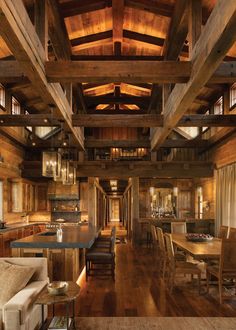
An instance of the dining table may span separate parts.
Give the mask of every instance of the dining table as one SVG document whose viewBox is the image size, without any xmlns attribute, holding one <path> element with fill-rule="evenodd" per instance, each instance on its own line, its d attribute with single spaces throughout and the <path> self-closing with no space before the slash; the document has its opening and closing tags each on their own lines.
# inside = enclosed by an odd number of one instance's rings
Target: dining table
<svg viewBox="0 0 236 330">
<path fill-rule="evenodd" d="M 212 238 L 214 239 L 210 240 L 202 242 L 190 241 L 186 238 L 186 234 L 180 233 L 173 233 L 172 236 L 172 240 L 174 245 L 178 248 L 184 251 L 190 255 L 195 259 L 202 260 L 216 259 L 220 257 L 221 251 L 221 239 L 217 238 Z"/>
</svg>

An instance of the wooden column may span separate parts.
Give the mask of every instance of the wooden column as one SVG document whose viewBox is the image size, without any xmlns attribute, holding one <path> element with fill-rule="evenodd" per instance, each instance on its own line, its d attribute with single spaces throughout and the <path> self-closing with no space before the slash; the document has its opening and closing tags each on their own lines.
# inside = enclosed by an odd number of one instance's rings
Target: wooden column
<svg viewBox="0 0 236 330">
<path fill-rule="evenodd" d="M 48 23 L 47 6 L 46 1 L 39 0 L 35 0 L 35 29 L 38 36 L 45 51 L 46 57 L 47 58 L 48 58 L 47 53 L 48 55 Z"/>
<path fill-rule="evenodd" d="M 189 56 L 191 59 L 192 55 L 192 51 L 195 45 L 201 34 L 202 18 L 202 7 L 201 0 L 189 0 Z"/>
<path fill-rule="evenodd" d="M 96 178 L 94 177 L 89 177 L 88 180 L 88 219 L 89 223 L 95 226 L 96 226 L 96 188 L 95 184 Z"/>
<path fill-rule="evenodd" d="M 224 91 L 223 98 L 223 113 L 225 114 L 229 114 L 230 104 L 230 89 L 228 85 L 228 88 Z"/>
<path fill-rule="evenodd" d="M 132 238 L 132 242 L 135 244 L 140 243 L 140 226 L 138 222 L 139 220 L 139 177 L 135 177 L 131 179 L 132 184 L 131 189 L 131 222 Z"/>
</svg>

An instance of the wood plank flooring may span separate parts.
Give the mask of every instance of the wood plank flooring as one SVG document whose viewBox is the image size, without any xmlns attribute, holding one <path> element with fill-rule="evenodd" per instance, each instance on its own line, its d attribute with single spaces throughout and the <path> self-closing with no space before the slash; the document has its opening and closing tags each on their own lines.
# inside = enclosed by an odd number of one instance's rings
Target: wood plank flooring
<svg viewBox="0 0 236 330">
<path fill-rule="evenodd" d="M 227 301 L 221 306 L 218 301 L 218 291 L 215 285 L 210 290 L 211 295 L 205 293 L 206 288 L 204 283 L 202 283 L 202 294 L 198 295 L 197 283 L 193 286 L 190 281 L 190 277 L 181 277 L 178 281 L 178 286 L 174 288 L 173 293 L 170 294 L 164 282 L 159 276 L 159 270 L 158 259 L 155 252 L 150 248 L 144 247 L 138 247 L 134 248 L 130 243 L 125 244 L 117 244 L 116 253 L 116 279 L 114 283 L 109 277 L 103 279 L 92 277 L 86 283 L 84 275 L 80 282 L 81 288 L 81 292 L 76 305 L 76 315 L 82 317 L 150 317 L 224 317 L 236 317 L 236 299 Z"/>
</svg>

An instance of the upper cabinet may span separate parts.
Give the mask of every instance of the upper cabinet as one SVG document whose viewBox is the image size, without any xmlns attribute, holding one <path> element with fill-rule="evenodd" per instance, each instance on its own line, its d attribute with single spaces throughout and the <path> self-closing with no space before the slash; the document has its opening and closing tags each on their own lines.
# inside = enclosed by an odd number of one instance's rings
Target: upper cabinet
<svg viewBox="0 0 236 330">
<path fill-rule="evenodd" d="M 9 181 L 9 193 L 10 191 L 9 198 L 9 212 L 26 212 L 43 211 L 47 211 L 48 207 L 47 196 L 47 185 L 42 185 L 23 180 L 24 179 L 18 179 Z"/>
</svg>

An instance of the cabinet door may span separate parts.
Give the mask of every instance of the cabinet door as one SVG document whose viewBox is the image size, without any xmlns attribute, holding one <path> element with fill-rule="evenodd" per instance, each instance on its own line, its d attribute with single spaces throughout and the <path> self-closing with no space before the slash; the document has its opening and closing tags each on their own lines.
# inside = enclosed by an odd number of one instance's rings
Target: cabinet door
<svg viewBox="0 0 236 330">
<path fill-rule="evenodd" d="M 11 185 L 11 211 L 14 212 L 21 212 L 23 211 L 22 198 L 22 184 L 19 182 L 12 182 Z"/>
<path fill-rule="evenodd" d="M 43 185 L 39 185 L 37 188 L 37 211 L 47 211 L 47 186 Z"/>
</svg>

